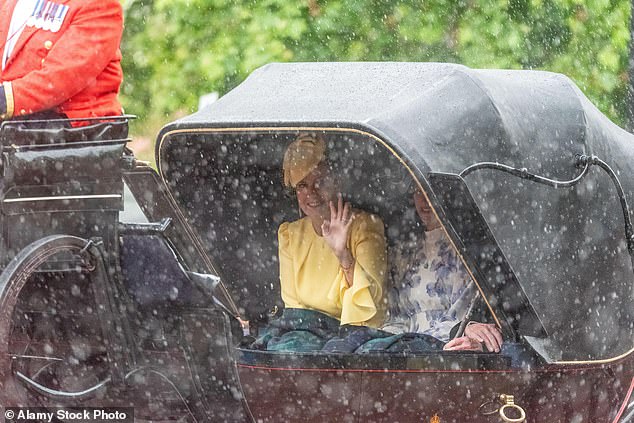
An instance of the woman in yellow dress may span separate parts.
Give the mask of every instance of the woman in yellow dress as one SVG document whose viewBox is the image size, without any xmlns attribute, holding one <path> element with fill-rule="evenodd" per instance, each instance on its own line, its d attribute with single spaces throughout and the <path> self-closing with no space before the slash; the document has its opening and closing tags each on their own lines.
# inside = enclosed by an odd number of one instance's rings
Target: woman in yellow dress
<svg viewBox="0 0 634 423">
<path fill-rule="evenodd" d="M 337 178 L 325 156 L 325 142 L 319 134 L 306 133 L 300 135 L 289 146 L 285 153 L 283 165 L 285 185 L 295 191 L 300 210 L 305 216 L 295 221 L 283 223 L 278 230 L 281 292 L 285 306 L 284 317 L 304 324 L 314 316 L 301 312 L 307 309 L 328 316 L 320 320 L 321 328 L 335 330 L 334 322 L 341 326 L 346 325 L 378 327 L 383 323 L 385 313 L 384 290 L 386 271 L 386 245 L 383 222 L 376 216 L 354 208 L 345 201 L 338 189 Z M 315 349 L 315 345 L 308 345 L 309 349 Z"/>
</svg>

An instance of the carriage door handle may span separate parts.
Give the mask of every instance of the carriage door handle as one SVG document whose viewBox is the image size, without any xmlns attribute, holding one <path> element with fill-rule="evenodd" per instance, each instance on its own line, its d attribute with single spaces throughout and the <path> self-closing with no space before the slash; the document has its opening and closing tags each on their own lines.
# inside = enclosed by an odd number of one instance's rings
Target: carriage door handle
<svg viewBox="0 0 634 423">
<path fill-rule="evenodd" d="M 525 422 L 526 414 L 523 408 L 515 403 L 513 395 L 502 394 L 497 397 L 497 401 L 500 405 L 498 409 L 494 399 L 483 403 L 479 408 L 482 415 L 491 415 L 497 413 L 499 414 L 503 422 L 508 423 L 521 423 Z M 515 417 L 508 416 L 512 413 Z"/>
<path fill-rule="evenodd" d="M 520 406 L 515 404 L 513 395 L 502 394 L 499 399 L 502 404 L 499 410 L 500 416 L 504 422 L 513 423 L 521 423 L 525 421 L 526 417 L 525 411 Z M 519 413 L 519 417 L 512 418 L 507 416 L 507 411 L 514 410 Z"/>
</svg>

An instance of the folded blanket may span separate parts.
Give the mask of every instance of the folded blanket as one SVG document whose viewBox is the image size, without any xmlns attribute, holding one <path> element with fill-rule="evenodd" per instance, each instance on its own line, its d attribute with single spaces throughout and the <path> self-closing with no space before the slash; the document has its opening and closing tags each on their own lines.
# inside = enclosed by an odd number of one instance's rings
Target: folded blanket
<svg viewBox="0 0 634 423">
<path fill-rule="evenodd" d="M 410 354 L 414 354 L 432 352 L 439 352 L 443 350 L 445 343 L 430 335 L 418 333 L 401 333 L 403 334 L 392 335 L 387 337 L 377 338 L 369 340 L 355 350 L 355 353 L 377 353 L 384 352 Z"/>
<path fill-rule="evenodd" d="M 267 327 L 263 328 L 255 342 L 251 346 L 251 348 L 260 350 L 294 352 L 319 352 L 328 340 L 338 335 L 340 325 L 339 321 L 323 313 L 314 310 L 289 308 L 284 310 L 280 317 L 272 320 Z"/>
<path fill-rule="evenodd" d="M 416 354 L 443 350 L 444 342 L 426 334 L 409 333 L 394 335 L 388 332 L 364 326 L 345 325 L 341 326 L 338 320 L 320 312 L 306 309 L 285 309 L 280 317 L 271 321 L 268 326 L 261 330 L 260 335 L 250 347 L 254 349 L 283 352 L 361 353 L 378 353 L 382 352 Z"/>
</svg>

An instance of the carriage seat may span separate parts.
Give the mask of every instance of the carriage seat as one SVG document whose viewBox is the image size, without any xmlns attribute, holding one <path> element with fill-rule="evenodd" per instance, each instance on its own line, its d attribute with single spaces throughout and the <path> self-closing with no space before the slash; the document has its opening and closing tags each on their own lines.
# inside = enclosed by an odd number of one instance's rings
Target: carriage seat
<svg viewBox="0 0 634 423">
<path fill-rule="evenodd" d="M 204 320 L 224 311 L 228 315 L 232 332 L 235 339 L 240 339 L 242 332 L 238 321 L 226 312 L 223 307 L 218 307 L 213 295 L 218 279 L 207 275 L 190 272 L 184 269 L 172 247 L 162 235 L 146 234 L 130 234 L 122 233 L 120 237 L 120 262 L 123 285 L 134 306 L 135 317 L 133 322 L 145 346 L 164 347 L 169 344 L 176 345 L 180 342 L 182 320 L 179 318 L 185 314 L 200 315 L 197 319 Z"/>
<path fill-rule="evenodd" d="M 185 270 L 181 265 L 171 247 L 163 237 L 158 235 L 139 235 L 121 234 L 120 239 L 120 261 L 124 284 L 131 298 L 140 309 L 155 313 L 163 311 L 167 308 L 177 306 L 210 306 L 204 300 L 202 295 L 193 285 Z"/>
</svg>

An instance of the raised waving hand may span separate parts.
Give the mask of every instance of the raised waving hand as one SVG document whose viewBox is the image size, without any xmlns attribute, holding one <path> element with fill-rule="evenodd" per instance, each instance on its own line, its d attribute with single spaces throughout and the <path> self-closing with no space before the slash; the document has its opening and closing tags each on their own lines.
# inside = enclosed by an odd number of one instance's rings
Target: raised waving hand
<svg viewBox="0 0 634 423">
<path fill-rule="evenodd" d="M 337 197 L 337 205 L 332 201 L 329 202 L 330 212 L 330 219 L 325 219 L 321 226 L 322 234 L 327 244 L 332 250 L 339 261 L 344 272 L 349 285 L 353 284 L 353 271 L 354 259 L 350 251 L 347 246 L 347 242 L 353 219 L 350 203 L 344 202 L 340 192 Z"/>
</svg>

